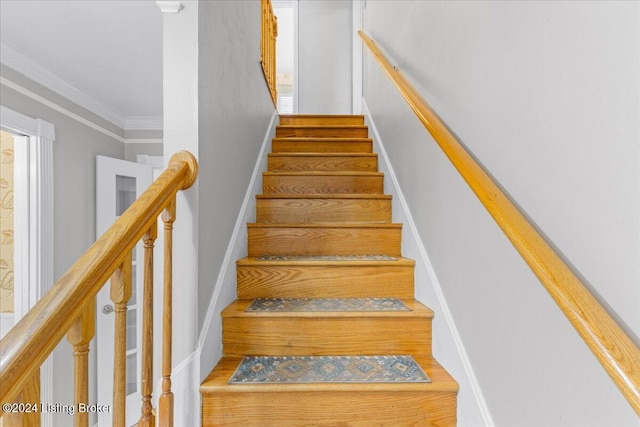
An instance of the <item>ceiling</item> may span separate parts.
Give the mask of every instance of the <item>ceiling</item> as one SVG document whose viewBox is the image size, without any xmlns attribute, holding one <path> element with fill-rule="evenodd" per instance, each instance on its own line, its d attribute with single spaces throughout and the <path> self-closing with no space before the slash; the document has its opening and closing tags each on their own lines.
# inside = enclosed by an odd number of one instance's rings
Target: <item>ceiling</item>
<svg viewBox="0 0 640 427">
<path fill-rule="evenodd" d="M 162 15 L 154 0 L 75 0 L 70 1 L 52 0 L 0 0 L 0 40 L 3 50 L 2 60 L 7 66 L 5 53 L 13 52 L 16 57 L 24 56 L 73 86 L 115 114 L 109 120 L 123 127 L 123 122 L 132 117 L 162 117 Z"/>
</svg>

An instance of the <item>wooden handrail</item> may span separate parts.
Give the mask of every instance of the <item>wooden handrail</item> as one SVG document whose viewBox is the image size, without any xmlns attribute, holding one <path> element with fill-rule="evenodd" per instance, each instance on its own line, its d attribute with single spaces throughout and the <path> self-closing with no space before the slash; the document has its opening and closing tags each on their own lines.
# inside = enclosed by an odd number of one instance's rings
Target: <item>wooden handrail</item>
<svg viewBox="0 0 640 427">
<path fill-rule="evenodd" d="M 19 322 L 7 334 L 0 343 L 0 402 L 12 402 L 27 384 L 30 378 L 74 324 L 107 281 L 130 253 L 136 244 L 155 222 L 164 209 L 172 203 L 176 193 L 193 185 L 198 174 L 198 165 L 194 156 L 187 152 L 178 152 L 171 157 L 168 167 L 151 185 L 73 265 Z"/>
<path fill-rule="evenodd" d="M 277 108 L 276 70 L 276 40 L 278 31 L 277 18 L 273 11 L 271 0 L 261 0 L 261 63 L 266 82 L 270 92 L 273 103 Z"/>
<path fill-rule="evenodd" d="M 375 43 L 361 31 L 357 31 L 360 36 L 382 68 L 399 90 L 417 116 L 488 211 L 541 282 L 613 380 L 635 411 L 640 415 L 640 350 L 630 338 L 589 291 L 561 258 L 527 220 L 523 215 L 445 126 L 432 109 L 400 73 L 385 57 Z"/>
</svg>

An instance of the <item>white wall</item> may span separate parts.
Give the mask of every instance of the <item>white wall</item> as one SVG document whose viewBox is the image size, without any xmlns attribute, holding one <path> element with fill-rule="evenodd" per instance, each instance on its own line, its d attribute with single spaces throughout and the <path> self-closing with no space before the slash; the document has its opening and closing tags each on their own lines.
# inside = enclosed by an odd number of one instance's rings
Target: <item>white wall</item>
<svg viewBox="0 0 640 427">
<path fill-rule="evenodd" d="M 456 134 L 614 312 L 636 335 L 640 335 L 640 262 L 640 125 L 640 3 L 628 2 L 453 2 L 369 1 L 364 12 L 365 30 L 389 55 Z M 365 53 L 364 95 L 385 144 L 392 163 L 494 419 L 497 425 L 554 425 L 609 426 L 638 425 L 636 415 L 548 295 L 417 120 L 369 54 Z"/>
<path fill-rule="evenodd" d="M 350 114 L 352 106 L 351 55 L 352 2 L 345 0 L 300 0 L 298 8 L 299 50 L 298 67 L 298 105 L 300 114 Z"/>
<path fill-rule="evenodd" d="M 211 300 L 216 282 L 249 181 L 274 109 L 260 66 L 260 1 L 223 1 L 207 2 L 183 1 L 184 9 L 176 15 L 167 14 L 164 18 L 164 124 L 165 159 L 179 149 L 188 149 L 198 157 L 200 172 L 196 186 L 179 197 L 174 246 L 174 276 L 177 290 L 174 294 L 176 331 L 183 331 L 175 336 L 174 366 L 184 361 L 182 383 L 181 405 L 176 399 L 176 410 L 180 409 L 181 422 L 176 421 L 176 425 L 196 425 L 199 421 L 199 374 L 205 375 L 218 361 L 211 358 L 199 358 L 199 348 L 196 357 L 186 355 L 196 350 L 197 335 L 203 328 L 209 307 L 217 302 Z M 235 293 L 235 283 L 225 283 L 224 295 Z"/>
</svg>

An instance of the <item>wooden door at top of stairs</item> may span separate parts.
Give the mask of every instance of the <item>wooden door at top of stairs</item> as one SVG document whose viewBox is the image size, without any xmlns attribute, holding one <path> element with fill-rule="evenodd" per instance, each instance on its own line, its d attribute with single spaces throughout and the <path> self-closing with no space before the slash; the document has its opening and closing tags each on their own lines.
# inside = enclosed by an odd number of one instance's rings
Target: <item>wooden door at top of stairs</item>
<svg viewBox="0 0 640 427">
<path fill-rule="evenodd" d="M 248 224 L 248 257 L 237 261 L 237 300 L 222 312 L 224 356 L 201 386 L 203 425 L 281 426 L 322 425 L 368 426 L 427 425 L 455 426 L 457 383 L 431 356 L 431 310 L 414 299 L 413 272 L 415 262 L 401 256 L 401 225 L 391 222 L 391 197 L 383 194 L 383 175 L 377 172 L 377 159 L 362 116 L 281 116 L 263 180 L 263 194 L 256 196 L 256 223 Z M 431 378 L 431 383 L 287 383 L 227 384 L 244 356 L 263 355 L 288 357 L 330 355 L 390 355 L 411 355 Z M 352 298 L 398 298 L 410 311 L 372 311 L 263 312 L 247 311 L 248 306 L 257 298 L 323 299 Z"/>
</svg>

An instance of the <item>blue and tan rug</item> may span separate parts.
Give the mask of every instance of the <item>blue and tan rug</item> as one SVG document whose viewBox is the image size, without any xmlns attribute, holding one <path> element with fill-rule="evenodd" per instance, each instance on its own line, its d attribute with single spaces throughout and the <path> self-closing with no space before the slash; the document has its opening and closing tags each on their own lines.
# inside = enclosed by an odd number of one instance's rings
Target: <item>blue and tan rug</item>
<svg viewBox="0 0 640 427">
<path fill-rule="evenodd" d="M 240 364 L 228 382 L 230 384 L 283 383 L 399 383 L 403 382 L 420 383 L 432 382 L 427 375 L 412 357 L 407 355 L 393 355 L 391 356 L 247 356 L 243 358 Z"/>
<path fill-rule="evenodd" d="M 355 312 L 362 311 L 411 311 L 411 309 L 400 300 L 395 298 L 339 298 L 335 299 L 329 298 L 260 298 L 253 301 L 245 311 L 250 312 L 331 312 L 353 311 Z"/>
<path fill-rule="evenodd" d="M 275 256 L 265 255 L 256 258 L 256 260 L 275 261 L 396 261 L 397 258 L 385 255 L 364 255 L 342 256 L 335 255 L 319 256 Z"/>
</svg>

